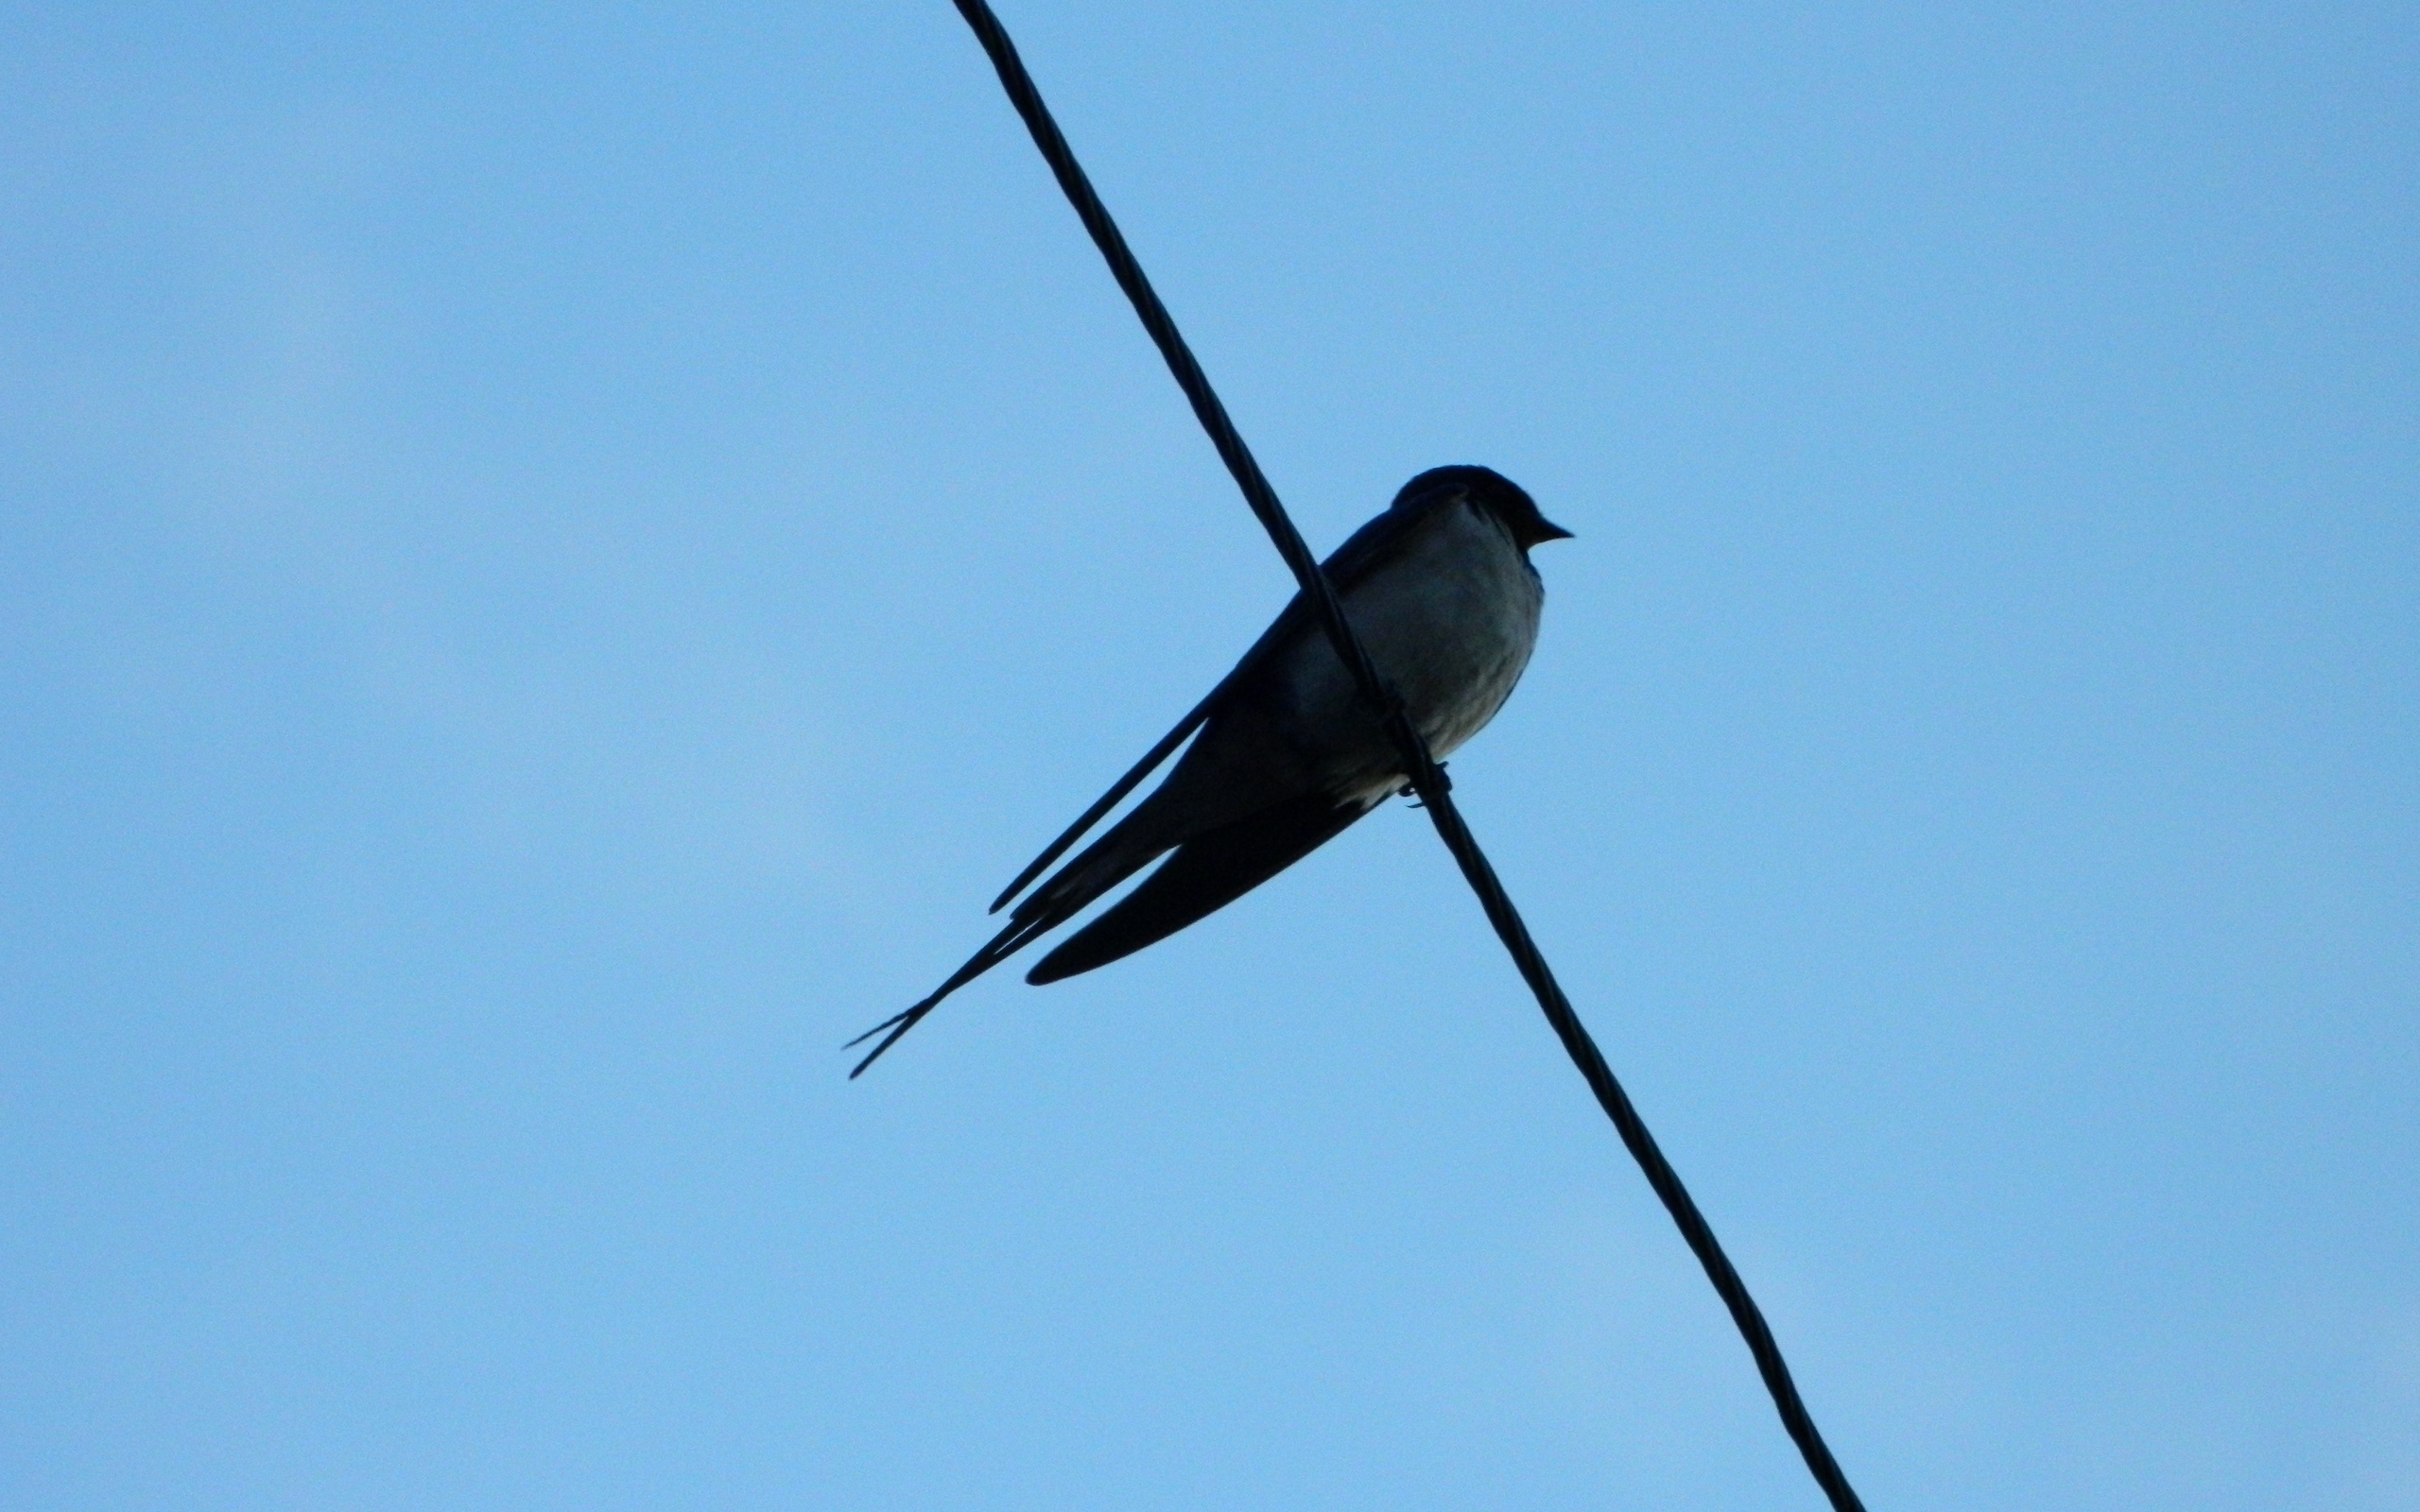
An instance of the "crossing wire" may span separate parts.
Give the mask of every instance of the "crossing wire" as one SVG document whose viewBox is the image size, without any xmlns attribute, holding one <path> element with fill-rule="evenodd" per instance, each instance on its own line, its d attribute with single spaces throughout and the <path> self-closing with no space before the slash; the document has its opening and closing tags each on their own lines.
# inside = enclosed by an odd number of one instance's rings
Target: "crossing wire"
<svg viewBox="0 0 2420 1512">
<path fill-rule="evenodd" d="M 1862 1505 L 1809 1415 L 1763 1315 L 1711 1229 L 1576 1013 L 1451 798 L 1449 781 L 1347 620 L 1338 596 L 1274 492 L 1066 142 L 1005 30 L 984 0 L 953 0 L 995 68 L 1006 93 L 1258 520 L 1297 580 L 1338 653 L 1400 754 L 1409 781 L 1560 1040 L 1734 1317 L 1786 1429 L 1836 1512 L 1862 1512 Z"/>
</svg>

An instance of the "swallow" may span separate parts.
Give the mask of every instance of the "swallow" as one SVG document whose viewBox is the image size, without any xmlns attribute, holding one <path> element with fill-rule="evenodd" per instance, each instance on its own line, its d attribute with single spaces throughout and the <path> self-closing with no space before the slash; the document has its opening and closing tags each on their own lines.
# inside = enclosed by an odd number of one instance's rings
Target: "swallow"
<svg viewBox="0 0 2420 1512">
<path fill-rule="evenodd" d="M 1404 764 L 1327 636 L 1315 610 L 1299 593 L 1243 657 L 1181 723 L 1016 878 L 992 905 L 994 914 L 1019 897 L 1005 927 L 930 995 L 849 1042 L 883 1037 L 850 1074 L 854 1079 L 950 994 L 1070 919 L 1153 861 L 1167 858 L 1128 895 L 1045 955 L 1026 979 L 1042 986 L 1109 964 L 1188 926 L 1279 873 L 1407 786 Z M 1535 646 L 1545 591 L 1528 550 L 1572 533 L 1546 520 L 1528 492 L 1486 467 L 1458 465 L 1423 472 L 1322 564 L 1350 623 L 1436 759 L 1453 752 L 1489 722 L 1512 693 Z M 1104 833 L 1028 894 L 1026 887 L 1191 736 L 1193 740 L 1165 782 Z"/>
</svg>

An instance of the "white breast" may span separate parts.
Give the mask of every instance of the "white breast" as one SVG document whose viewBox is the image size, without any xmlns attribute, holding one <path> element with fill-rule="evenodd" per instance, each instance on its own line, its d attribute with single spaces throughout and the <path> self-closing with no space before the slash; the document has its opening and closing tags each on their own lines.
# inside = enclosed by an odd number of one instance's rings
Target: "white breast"
<svg viewBox="0 0 2420 1512">
<path fill-rule="evenodd" d="M 1344 600 L 1347 615 L 1379 667 L 1398 691 L 1434 755 L 1441 760 L 1487 725 L 1517 683 L 1534 646 L 1543 601 L 1543 587 L 1526 557 L 1493 518 L 1465 505 L 1442 510 L 1416 536 L 1406 554 L 1357 585 Z M 1329 791 L 1373 802 L 1401 783 L 1400 761 L 1357 713 L 1357 692 L 1324 636 L 1314 629 L 1288 659 L 1289 690 L 1306 729 L 1353 730 L 1359 734 L 1322 762 Z"/>
</svg>

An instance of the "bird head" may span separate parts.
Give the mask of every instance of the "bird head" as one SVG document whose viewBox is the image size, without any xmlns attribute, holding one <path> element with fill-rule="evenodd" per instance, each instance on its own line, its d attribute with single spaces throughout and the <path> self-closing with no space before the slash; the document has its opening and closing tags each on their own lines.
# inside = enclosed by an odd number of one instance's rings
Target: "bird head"
<svg viewBox="0 0 2420 1512">
<path fill-rule="evenodd" d="M 1393 500 L 1393 509 L 1420 507 L 1445 496 L 1460 495 L 1475 506 L 1494 513 L 1523 550 L 1549 541 L 1571 538 L 1572 532 L 1547 520 L 1527 491 L 1489 468 L 1473 465 L 1451 465 L 1428 470 L 1408 482 Z"/>
</svg>

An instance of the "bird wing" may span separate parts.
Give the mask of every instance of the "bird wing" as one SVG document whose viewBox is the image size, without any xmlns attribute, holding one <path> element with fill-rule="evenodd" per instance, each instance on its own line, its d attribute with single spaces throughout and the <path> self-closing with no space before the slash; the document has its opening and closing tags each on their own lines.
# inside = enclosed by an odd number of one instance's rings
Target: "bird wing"
<svg viewBox="0 0 2420 1512">
<path fill-rule="evenodd" d="M 1229 701 L 1231 694 L 1255 670 L 1317 617 L 1300 591 L 1210 693 L 1021 872 L 989 906 L 994 914 L 1009 904 Z M 1322 562 L 1322 571 L 1340 596 L 1405 549 L 1415 526 L 1437 507 L 1461 502 L 1458 494 L 1430 500 L 1415 507 L 1392 508 L 1365 523 Z"/>
<path fill-rule="evenodd" d="M 1253 889 L 1341 832 L 1371 810 L 1371 805 L 1351 801 L 1340 804 L 1322 792 L 1298 796 L 1185 842 L 1129 895 L 1048 954 L 1027 976 L 1029 984 L 1044 985 L 1113 962 L 1189 925 Z"/>
</svg>

